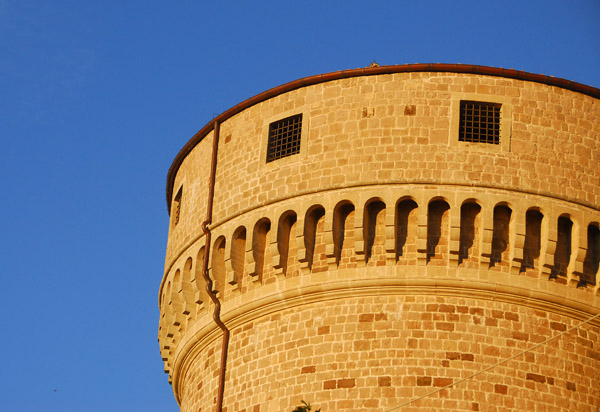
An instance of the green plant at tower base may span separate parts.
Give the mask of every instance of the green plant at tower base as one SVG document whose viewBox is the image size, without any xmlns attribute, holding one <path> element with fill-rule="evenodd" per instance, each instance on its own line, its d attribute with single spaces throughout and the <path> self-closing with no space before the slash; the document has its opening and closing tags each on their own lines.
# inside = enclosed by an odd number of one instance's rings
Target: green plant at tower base
<svg viewBox="0 0 600 412">
<path fill-rule="evenodd" d="M 303 400 L 300 402 L 302 402 L 304 406 L 300 406 L 293 410 L 292 412 L 307 412 L 312 410 L 311 407 L 312 406 Z M 319 412 L 322 410 L 320 409 L 319 409 L 314 412 Z"/>
</svg>

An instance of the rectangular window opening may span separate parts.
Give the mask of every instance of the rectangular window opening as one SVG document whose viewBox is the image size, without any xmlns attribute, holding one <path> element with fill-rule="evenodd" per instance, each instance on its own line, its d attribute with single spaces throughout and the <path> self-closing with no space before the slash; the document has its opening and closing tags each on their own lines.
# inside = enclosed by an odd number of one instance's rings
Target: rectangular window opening
<svg viewBox="0 0 600 412">
<path fill-rule="evenodd" d="M 267 157 L 266 162 L 268 163 L 272 161 L 299 153 L 300 151 L 302 120 L 302 114 L 298 114 L 269 124 L 269 131 L 267 153 Z"/>
<path fill-rule="evenodd" d="M 501 104 L 475 101 L 464 101 L 460 100 L 460 114 L 459 141 L 477 143 L 500 144 L 500 114 Z"/>
<path fill-rule="evenodd" d="M 175 226 L 179 223 L 181 210 L 181 209 L 181 208 L 182 187 L 180 187 L 180 188 L 176 195 L 174 199 L 172 210 L 173 216 L 173 226 Z"/>
</svg>

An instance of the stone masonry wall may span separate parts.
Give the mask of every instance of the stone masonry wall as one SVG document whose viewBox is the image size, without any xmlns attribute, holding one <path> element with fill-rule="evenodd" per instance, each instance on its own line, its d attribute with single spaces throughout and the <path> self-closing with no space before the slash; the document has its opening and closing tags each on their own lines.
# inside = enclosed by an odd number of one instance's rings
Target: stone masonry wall
<svg viewBox="0 0 600 412">
<path fill-rule="evenodd" d="M 383 411 L 466 377 L 564 331 L 578 323 L 572 319 L 520 305 L 458 297 L 408 296 L 369 296 L 341 299 L 294 307 L 256 319 L 233 329 L 229 352 L 225 406 L 226 411 L 291 411 L 303 399 L 326 411 Z M 402 411 L 451 410 L 456 411 L 592 411 L 592 405 L 600 405 L 600 328 L 585 326 L 530 352 L 443 392 L 403 407 Z M 196 355 L 187 372 L 186 388 L 204 387 L 207 379 L 215 379 L 208 362 L 214 349 L 212 345 Z M 190 397 L 182 406 L 182 412 L 212 411 L 214 391 L 210 395 Z"/>
<path fill-rule="evenodd" d="M 328 82 L 298 89 L 257 104 L 222 123 L 214 207 L 214 222 L 230 218 L 240 212 L 284 198 L 317 191 L 376 182 L 411 182 L 460 184 L 509 188 L 513 190 L 546 194 L 595 206 L 600 205 L 600 144 L 600 106 L 594 98 L 563 89 L 536 83 L 496 77 L 446 73 L 404 73 L 400 74 L 359 77 Z M 450 145 L 451 99 L 466 93 L 485 102 L 488 96 L 506 96 L 512 108 L 510 151 L 475 150 Z M 193 149 L 179 169 L 173 192 L 185 181 L 182 221 L 185 233 L 200 233 L 198 213 L 203 214 L 200 202 L 205 202 L 212 139 L 212 133 Z M 305 154 L 292 160 L 264 164 L 265 125 L 274 120 L 303 111 L 303 127 L 309 128 Z M 167 263 L 190 238 L 173 233 L 169 237 Z"/>
<path fill-rule="evenodd" d="M 469 74 L 414 72 L 353 77 L 301 87 L 253 105 L 221 122 L 208 267 L 214 290 L 222 305 L 221 318 L 230 329 L 224 409 L 230 412 L 291 411 L 303 398 L 324 412 L 343 410 L 385 411 L 519 353 L 600 312 L 600 106 L 596 98 L 554 86 L 506 78 Z M 166 371 L 183 412 L 215 411 L 222 336 L 213 319 L 213 309 L 202 273 L 206 240 L 200 226 L 205 219 L 214 131 L 209 133 L 186 155 L 175 175 L 165 270 L 159 296 L 159 344 Z M 599 319 L 455 387 L 403 407 L 401 411 L 594 411 L 600 403 L 600 323 Z M 455 136 L 457 105 L 460 100 L 501 101 L 503 119 L 500 145 L 459 143 Z M 302 112 L 302 146 L 299 154 L 266 163 L 266 142 L 269 123 Z"/>
</svg>

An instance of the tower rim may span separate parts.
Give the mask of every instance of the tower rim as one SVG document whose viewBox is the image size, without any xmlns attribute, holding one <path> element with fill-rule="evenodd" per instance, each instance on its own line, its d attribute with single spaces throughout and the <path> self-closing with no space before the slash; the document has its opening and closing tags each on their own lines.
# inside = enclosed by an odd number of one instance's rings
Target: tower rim
<svg viewBox="0 0 600 412">
<path fill-rule="evenodd" d="M 512 69 L 507 69 L 491 66 L 463 64 L 435 63 L 415 63 L 417 64 L 389 65 L 343 70 L 303 77 L 272 88 L 251 97 L 241 102 L 218 115 L 210 121 L 196 133 L 192 137 L 176 155 L 168 171 L 166 186 L 166 196 L 167 210 L 170 216 L 173 190 L 176 175 L 184 159 L 201 140 L 213 130 L 215 122 L 221 123 L 226 120 L 252 106 L 282 94 L 304 87 L 336 80 L 357 77 L 386 74 L 427 72 L 438 73 L 453 73 L 492 76 L 539 83 L 561 88 L 586 95 L 596 99 L 600 99 L 600 89 L 587 85 L 562 78 Z"/>
</svg>

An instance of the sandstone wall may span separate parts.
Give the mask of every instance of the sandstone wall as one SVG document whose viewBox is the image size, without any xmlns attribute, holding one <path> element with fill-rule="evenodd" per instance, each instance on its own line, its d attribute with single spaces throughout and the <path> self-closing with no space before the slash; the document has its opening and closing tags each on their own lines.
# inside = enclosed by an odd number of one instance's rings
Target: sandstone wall
<svg viewBox="0 0 600 412">
<path fill-rule="evenodd" d="M 320 190 L 379 182 L 420 182 L 502 187 L 528 192 L 546 194 L 595 206 L 600 205 L 600 148 L 598 144 L 600 107 L 592 97 L 547 85 L 488 76 L 442 73 L 404 73 L 337 80 L 295 90 L 256 105 L 222 123 L 215 202 L 215 220 L 220 221 L 251 208 L 285 198 Z M 484 101 L 491 96 L 504 96 L 512 109 L 510 151 L 452 146 L 450 141 L 451 103 L 466 94 Z M 300 111 L 304 113 L 303 126 L 308 128 L 307 150 L 302 158 L 277 164 L 265 164 L 264 153 L 265 126 L 270 121 Z M 210 157 L 211 139 L 209 135 L 190 154 L 178 171 L 175 192 L 184 180 L 191 186 L 190 200 L 200 196 L 195 185 L 206 186 L 206 170 Z M 191 210 L 185 232 L 194 232 L 195 204 L 185 205 L 184 210 Z M 179 249 L 183 244 L 170 239 L 170 248 Z"/>
<path fill-rule="evenodd" d="M 565 331 L 578 323 L 570 318 L 520 305 L 473 298 L 399 295 L 385 295 L 336 299 L 294 306 L 274 314 L 262 316 L 233 329 L 230 345 L 225 403 L 228 411 L 290 411 L 304 399 L 325 411 L 384 411 L 466 377 L 496 363 L 498 359 L 509 358 L 554 335 Z M 600 328 L 585 326 L 580 329 L 443 392 L 403 407 L 402 411 L 458 410 L 473 411 L 586 411 L 600 402 L 600 369 Z M 182 411 L 214 411 L 215 384 L 214 365 L 209 365 L 214 345 L 197 353 L 187 369 L 183 392 L 192 395 L 182 405 Z"/>
<path fill-rule="evenodd" d="M 600 312 L 599 264 L 600 260 L 600 109 L 596 98 L 553 86 L 502 77 L 434 72 L 389 74 L 341 79 L 299 88 L 256 104 L 222 122 L 220 131 L 209 268 L 222 308 L 221 317 L 231 330 L 225 404 L 229 411 L 289 411 L 303 398 L 326 410 L 386 410 L 518 353 Z M 165 366 L 183 411 L 214 410 L 222 336 L 212 319 L 213 308 L 201 276 L 205 239 L 200 226 L 206 215 L 210 162 L 214 133 L 210 132 L 184 158 L 174 178 L 173 197 L 181 190 L 181 203 L 172 212 L 164 277 L 161 285 L 159 341 Z M 402 410 L 584 410 L 599 403 L 599 320 L 518 359 Z M 456 138 L 457 106 L 461 99 L 501 102 L 503 119 L 500 145 L 459 143 Z M 269 123 L 302 112 L 303 139 L 300 154 L 266 164 L 266 142 Z"/>
</svg>

